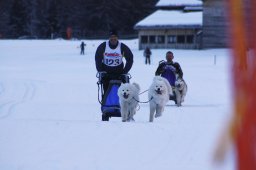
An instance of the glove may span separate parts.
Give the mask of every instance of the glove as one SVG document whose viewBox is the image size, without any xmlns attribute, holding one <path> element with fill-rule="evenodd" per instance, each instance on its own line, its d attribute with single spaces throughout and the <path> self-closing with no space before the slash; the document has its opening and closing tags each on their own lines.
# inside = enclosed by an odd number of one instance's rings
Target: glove
<svg viewBox="0 0 256 170">
<path fill-rule="evenodd" d="M 127 74 L 129 72 L 125 70 L 124 71 L 123 69 L 122 74 Z"/>
</svg>

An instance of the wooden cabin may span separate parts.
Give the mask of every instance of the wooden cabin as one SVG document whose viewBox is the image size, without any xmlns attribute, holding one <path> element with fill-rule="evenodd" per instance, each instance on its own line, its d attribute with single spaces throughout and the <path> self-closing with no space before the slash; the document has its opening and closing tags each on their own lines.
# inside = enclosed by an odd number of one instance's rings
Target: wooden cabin
<svg viewBox="0 0 256 170">
<path fill-rule="evenodd" d="M 134 29 L 138 30 L 139 42 L 139 49 L 144 49 L 147 47 L 155 49 L 158 48 L 164 48 L 187 49 L 197 49 L 201 48 L 202 32 L 202 11 L 192 12 L 188 12 L 173 10 L 157 10 L 157 11 L 135 25 Z"/>
<path fill-rule="evenodd" d="M 134 28 L 138 30 L 139 42 L 139 49 L 145 49 L 147 46 L 151 48 L 164 48 L 187 49 L 200 49 L 202 46 L 202 1 L 198 0 L 160 0 L 156 5 L 157 11 L 136 24 Z"/>
</svg>

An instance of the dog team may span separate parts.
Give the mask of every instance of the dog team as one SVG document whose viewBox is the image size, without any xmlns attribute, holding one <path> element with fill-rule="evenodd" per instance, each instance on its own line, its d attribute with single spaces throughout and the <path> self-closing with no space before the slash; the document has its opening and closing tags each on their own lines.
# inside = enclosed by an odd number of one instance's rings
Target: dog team
<svg viewBox="0 0 256 170">
<path fill-rule="evenodd" d="M 176 105 L 181 107 L 181 103 L 185 101 L 184 100 L 187 90 L 187 86 L 184 80 L 180 78 L 177 78 L 176 82 L 174 87 L 172 87 L 166 78 L 159 76 L 155 76 L 152 83 L 149 88 L 148 93 L 148 99 L 150 110 L 149 122 L 153 122 L 154 118 L 160 117 L 161 116 L 168 101 L 174 96 L 175 96 L 176 100 Z M 139 98 L 140 86 L 136 83 L 122 83 L 118 90 L 118 94 L 120 106 L 122 120 L 123 122 L 130 121 L 134 121 L 133 115 L 134 116 L 136 112 L 136 110 L 140 101 Z"/>
</svg>

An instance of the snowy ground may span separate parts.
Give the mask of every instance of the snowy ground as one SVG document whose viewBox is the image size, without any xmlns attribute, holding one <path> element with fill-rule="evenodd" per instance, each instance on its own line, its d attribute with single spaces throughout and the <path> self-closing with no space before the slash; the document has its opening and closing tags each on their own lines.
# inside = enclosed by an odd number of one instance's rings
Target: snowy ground
<svg viewBox="0 0 256 170">
<path fill-rule="evenodd" d="M 229 51 L 225 49 L 201 50 L 173 50 L 176 60 L 181 64 L 188 87 L 188 93 L 182 107 L 176 107 L 172 101 L 169 102 L 162 117 L 155 119 L 154 123 L 149 123 L 149 104 L 140 104 L 140 108 L 135 116 L 135 123 L 122 123 L 120 118 L 111 118 L 109 122 L 101 122 L 101 116 L 100 105 L 97 99 L 96 71 L 94 61 L 94 55 L 96 48 L 101 41 L 85 40 L 86 45 L 85 56 L 79 55 L 79 49 L 80 41 L 49 40 L 0 40 L 0 170 L 171 170 L 234 170 L 234 155 L 231 150 L 222 166 L 213 165 L 212 160 L 213 154 L 219 135 L 226 125 L 231 113 L 230 68 Z M 167 50 L 152 50 L 152 65 L 144 65 L 143 51 L 139 51 L 137 40 L 126 40 L 125 42 L 132 50 L 134 54 L 134 65 L 130 73 L 132 77 L 131 82 L 136 82 L 140 84 L 142 91 L 147 90 L 150 85 L 159 61 L 163 59 Z M 140 95 L 142 101 L 147 101 L 147 93 Z M 214 64 L 214 56 L 216 56 L 216 64 Z"/>
</svg>

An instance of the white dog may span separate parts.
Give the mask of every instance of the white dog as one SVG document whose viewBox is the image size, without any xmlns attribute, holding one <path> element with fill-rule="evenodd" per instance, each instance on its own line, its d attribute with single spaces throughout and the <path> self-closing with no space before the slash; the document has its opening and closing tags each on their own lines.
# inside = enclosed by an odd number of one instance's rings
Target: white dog
<svg viewBox="0 0 256 170">
<path fill-rule="evenodd" d="M 149 121 L 153 123 L 154 115 L 155 114 L 155 118 L 156 118 L 162 115 L 163 111 L 166 104 L 169 100 L 169 96 L 172 95 L 173 95 L 171 86 L 170 85 L 167 79 L 164 78 L 160 76 L 155 76 L 151 85 L 148 92 L 148 96 L 150 103 L 149 101 L 150 107 L 150 116 Z M 155 113 L 156 112 L 156 115 Z"/>
<path fill-rule="evenodd" d="M 185 80 L 181 78 L 177 78 L 177 80 L 175 82 L 175 92 L 176 96 L 177 106 L 181 106 L 181 103 L 184 102 L 184 99 L 186 95 L 187 91 L 187 85 L 185 81 L 183 81 Z"/>
<path fill-rule="evenodd" d="M 129 121 L 134 121 L 133 116 L 135 115 L 137 106 L 138 106 L 139 96 L 140 86 L 136 83 L 131 84 L 127 83 L 124 83 L 123 85 L 122 83 L 118 90 L 119 101 L 121 110 L 122 121 L 124 122 Z"/>
</svg>

